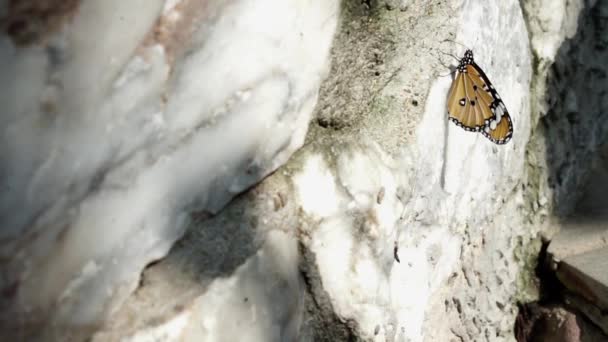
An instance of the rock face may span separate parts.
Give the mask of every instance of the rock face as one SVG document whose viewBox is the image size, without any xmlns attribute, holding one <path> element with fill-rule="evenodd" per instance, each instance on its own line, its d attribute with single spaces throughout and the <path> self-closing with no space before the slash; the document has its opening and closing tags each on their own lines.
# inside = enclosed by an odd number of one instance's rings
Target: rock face
<svg viewBox="0 0 608 342">
<path fill-rule="evenodd" d="M 531 0 L 522 2 L 528 19 L 532 42 L 531 46 L 535 62 L 535 82 L 533 82 L 532 113 L 533 119 L 540 118 L 540 124 L 535 129 L 537 139 L 533 139 L 533 145 L 539 145 L 540 154 L 546 161 L 548 185 L 540 187 L 551 189 L 555 215 L 562 217 L 571 215 L 599 152 L 599 148 L 606 143 L 606 134 L 608 130 L 608 118 L 605 114 L 608 109 L 608 96 L 606 92 L 608 85 L 608 70 L 604 62 L 608 57 L 608 38 L 606 34 L 608 6 L 605 1 L 557 1 Z"/>
<path fill-rule="evenodd" d="M 338 5 L 335 1 L 293 1 L 277 4 L 272 1 L 165 1 L 87 1 L 65 7 L 66 13 L 50 13 L 54 1 L 13 1 L 2 6 L 11 28 L 0 42 L 1 78 L 6 87 L 2 94 L 2 189 L 0 200 L 2 267 L 8 271 L 2 278 L 2 318 L 4 329 L 28 333 L 40 330 L 42 336 L 96 326 L 119 307 L 138 285 L 140 272 L 149 263 L 163 257 L 182 234 L 194 211 L 200 217 L 217 213 L 230 199 L 276 169 L 303 143 L 322 78 L 327 73 L 329 50 L 336 24 Z M 52 16 L 54 32 L 34 29 L 48 21 Z"/>
<path fill-rule="evenodd" d="M 50 340 L 137 341 L 336 341 L 343 340 L 406 341 L 512 340 L 518 301 L 534 298 L 533 268 L 544 220 L 567 190 L 550 188 L 555 163 L 575 156 L 557 153 L 546 159 L 553 133 L 542 131 L 536 123 L 556 105 L 545 94 L 551 86 L 549 71 L 565 39 L 577 34 L 576 14 L 590 15 L 582 2 L 524 1 L 300 1 L 109 1 L 76 2 L 52 7 L 53 1 L 12 1 L 0 8 L 7 30 L 0 43 L 3 112 L 0 211 L 2 265 L 1 329 L 9 336 Z M 450 55 L 460 56 L 468 46 L 505 103 L 513 119 L 514 137 L 507 145 L 495 145 L 480 134 L 467 132 L 447 121 L 446 97 L 451 81 L 449 65 L 457 62 Z M 579 168 L 563 177 L 582 177 Z"/>
</svg>

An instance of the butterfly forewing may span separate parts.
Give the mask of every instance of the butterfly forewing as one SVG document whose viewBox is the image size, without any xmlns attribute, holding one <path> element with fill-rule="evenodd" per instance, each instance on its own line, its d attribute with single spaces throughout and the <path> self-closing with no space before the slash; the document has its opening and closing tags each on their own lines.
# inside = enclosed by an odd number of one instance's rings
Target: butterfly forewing
<svg viewBox="0 0 608 342">
<path fill-rule="evenodd" d="M 453 81 L 449 92 L 447 104 L 448 110 L 449 118 L 458 120 L 458 118 L 462 119 L 464 115 L 464 107 L 459 104 L 459 100 L 464 97 L 464 90 L 463 75 L 459 73 Z"/>
<path fill-rule="evenodd" d="M 458 72 L 449 91 L 447 103 L 449 119 L 464 129 L 470 131 L 479 131 L 494 143 L 503 144 L 510 140 L 513 129 L 511 119 L 500 97 L 483 71 L 474 61 L 472 52 L 468 49 L 457 70 Z"/>
<path fill-rule="evenodd" d="M 467 75 L 473 84 L 474 86 L 475 96 L 479 104 L 484 108 L 489 108 L 494 99 L 491 93 L 491 83 L 485 79 L 473 65 L 467 65 Z M 490 112 L 490 114 L 486 114 L 489 118 L 494 115 Z"/>
<path fill-rule="evenodd" d="M 486 124 L 486 120 L 491 119 L 492 113 L 480 111 L 478 104 L 475 100 L 476 85 L 473 80 L 469 77 L 467 73 L 458 73 L 451 87 L 448 98 L 448 111 L 450 119 L 466 130 L 473 131 L 480 131 Z"/>
</svg>

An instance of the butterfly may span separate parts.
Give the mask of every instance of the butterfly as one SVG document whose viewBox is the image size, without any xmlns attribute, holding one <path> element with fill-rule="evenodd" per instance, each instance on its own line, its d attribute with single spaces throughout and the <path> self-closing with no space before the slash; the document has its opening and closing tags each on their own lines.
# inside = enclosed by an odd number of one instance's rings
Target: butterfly
<svg viewBox="0 0 608 342">
<path fill-rule="evenodd" d="M 480 132 L 487 138 L 497 144 L 505 144 L 512 138 L 513 128 L 511 118 L 502 100 L 484 72 L 475 62 L 472 50 L 466 50 L 463 58 L 459 60 L 459 64 L 457 68 L 457 74 L 451 85 L 447 100 L 448 118 L 457 125 L 468 131 Z"/>
</svg>

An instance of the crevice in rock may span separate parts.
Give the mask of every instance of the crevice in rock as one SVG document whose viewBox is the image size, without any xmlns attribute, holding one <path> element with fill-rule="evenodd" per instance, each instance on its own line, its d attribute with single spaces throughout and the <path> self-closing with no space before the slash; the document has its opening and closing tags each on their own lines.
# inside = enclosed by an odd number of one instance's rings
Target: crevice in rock
<svg viewBox="0 0 608 342">
<path fill-rule="evenodd" d="M 569 1 L 566 5 L 576 16 L 576 32 L 570 33 L 564 27 L 574 24 L 565 19 L 559 32 L 554 33 L 565 37 L 552 60 L 545 60 L 537 54 L 533 53 L 534 65 L 532 114 L 532 122 L 538 122 L 532 129 L 532 136 L 528 149 L 527 161 L 531 165 L 529 183 L 540 190 L 547 184 L 553 196 L 553 202 L 548 204 L 551 214 L 559 220 L 556 226 L 564 230 L 564 225 L 568 224 L 569 236 L 584 240 L 583 235 L 605 224 L 605 188 L 597 176 L 607 173 L 601 170 L 598 174 L 597 166 L 608 160 L 603 154 L 608 134 L 607 68 L 604 61 L 608 59 L 608 39 L 605 33 L 608 26 L 608 1 Z M 551 241 L 544 241 L 538 259 L 536 275 L 538 281 L 539 299 L 533 302 L 519 304 L 519 312 L 514 329 L 517 341 L 607 341 L 608 337 L 572 303 L 571 299 L 577 297 L 558 278 L 557 270 L 565 254 L 555 257 L 549 246 L 554 250 L 558 235 Z M 538 5 L 543 2 L 521 1 L 529 32 L 540 18 Z M 561 236 L 561 241 L 568 253 L 577 253 L 574 239 Z M 545 156 L 547 169 L 544 173 L 542 162 L 536 162 L 537 156 Z M 550 40 L 536 47 L 538 52 L 551 45 Z M 532 199 L 535 204 L 543 205 L 540 200 L 543 195 L 540 191 L 537 199 Z M 575 241 L 580 245 L 598 244 L 594 242 Z M 537 37 L 531 32 L 531 41 Z M 536 32 L 542 36 L 548 32 Z M 582 6 L 579 14 L 577 6 Z"/>
<path fill-rule="evenodd" d="M 544 241 L 539 255 L 538 262 L 535 272 L 537 277 L 540 290 L 540 297 L 537 301 L 518 304 L 519 313 L 516 318 L 514 329 L 515 338 L 519 342 L 546 341 L 566 342 L 570 341 L 591 342 L 608 340 L 607 336 L 593 323 L 575 308 L 566 303 L 565 295 L 568 291 L 560 282 L 552 269 L 547 255 L 548 241 Z"/>
<path fill-rule="evenodd" d="M 323 288 L 321 277 L 315 261 L 314 253 L 309 250 L 301 241 L 298 245 L 301 257 L 299 268 L 305 285 L 305 293 L 304 300 L 305 310 L 304 321 L 300 336 L 302 341 L 357 341 L 356 326 L 356 322 L 349 320 L 344 320 L 337 316 L 334 310 L 329 296 Z"/>
<path fill-rule="evenodd" d="M 548 111 L 541 114 L 540 122 L 546 140 L 547 152 L 547 164 L 549 168 L 549 186 L 554 190 L 554 214 L 561 218 L 570 216 L 581 195 L 582 185 L 587 182 L 591 168 L 601 145 L 605 143 L 608 131 L 608 101 L 606 101 L 606 89 L 608 89 L 608 78 L 606 78 L 606 65 L 604 61 L 608 60 L 608 39 L 605 34 L 605 28 L 608 24 L 608 4 L 604 1 L 597 1 L 594 6 L 583 8 L 578 19 L 576 35 L 564 41 L 556 53 L 555 62 L 551 65 L 547 80 L 546 100 Z"/>
</svg>

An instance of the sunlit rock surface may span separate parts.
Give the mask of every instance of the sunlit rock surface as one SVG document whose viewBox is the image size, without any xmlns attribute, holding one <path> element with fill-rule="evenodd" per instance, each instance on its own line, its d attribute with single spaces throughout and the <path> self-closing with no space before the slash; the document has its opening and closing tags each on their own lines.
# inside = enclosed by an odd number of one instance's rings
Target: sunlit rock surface
<svg viewBox="0 0 608 342">
<path fill-rule="evenodd" d="M 182 234 L 193 210 L 203 216 L 216 213 L 233 197 L 277 168 L 302 144 L 323 76 L 327 74 L 329 49 L 336 23 L 337 3 L 324 1 L 209 1 L 184 1 L 81 1 L 65 7 L 65 13 L 53 13 L 53 7 L 34 1 L 4 3 L 11 29 L 0 40 L 2 92 L 2 158 L 0 203 L 2 258 L 2 320 L 7 328 L 26 334 L 48 334 L 62 328 L 81 329 L 97 325 L 107 314 L 116 310 L 137 285 L 143 266 L 162 257 Z M 50 27 L 49 16 L 59 22 Z M 48 23 L 48 31 L 35 29 Z"/>
<path fill-rule="evenodd" d="M 552 171 L 538 124 L 544 97 L 546 72 L 565 41 L 579 30 L 570 11 L 583 11 L 576 1 L 543 6 L 543 1 L 298 1 L 185 1 L 75 2 L 61 13 L 47 9 L 42 19 L 28 26 L 14 19 L 2 42 L 3 103 L 1 223 L 2 265 L 8 271 L 2 279 L 2 325 L 16 334 L 62 340 L 68 337 L 98 341 L 336 341 L 360 339 L 374 341 L 513 341 L 517 302 L 536 298 L 533 276 L 536 255 L 556 196 L 547 180 Z M 451 82 L 450 69 L 469 47 L 507 106 L 514 125 L 513 139 L 507 145 L 497 146 L 480 134 L 467 132 L 447 121 L 445 100 Z M 4 11 L 18 19 L 28 10 L 9 6 Z M 49 30 L 34 30 L 45 23 Z"/>
<path fill-rule="evenodd" d="M 526 27 L 518 2 L 413 4 L 405 10 L 381 5 L 371 7 L 355 2 L 344 2 L 341 23 L 332 50 L 332 71 L 324 84 L 305 147 L 280 169 L 217 215 L 193 224 L 168 257 L 144 271 L 143 285 L 97 337 L 100 341 L 115 336 L 129 336 L 133 340 L 150 337 L 188 316 L 179 338 L 186 340 L 266 340 L 339 341 L 354 338 L 382 341 L 512 340 L 517 300 L 526 296 L 526 278 L 532 253 L 539 248 L 530 216 L 533 210 L 526 189 L 525 149 L 530 135 L 529 92 L 532 71 Z M 446 122 L 445 99 L 450 83 L 448 65 L 455 62 L 446 53 L 463 55 L 462 44 L 470 47 L 506 103 L 513 118 L 515 134 L 509 145 L 497 146 L 479 134 L 472 134 Z M 154 309 L 142 313 L 152 302 L 157 303 Z M 483 40 L 475 33 L 484 30 Z M 457 14 L 446 20 L 445 13 Z"/>
</svg>

